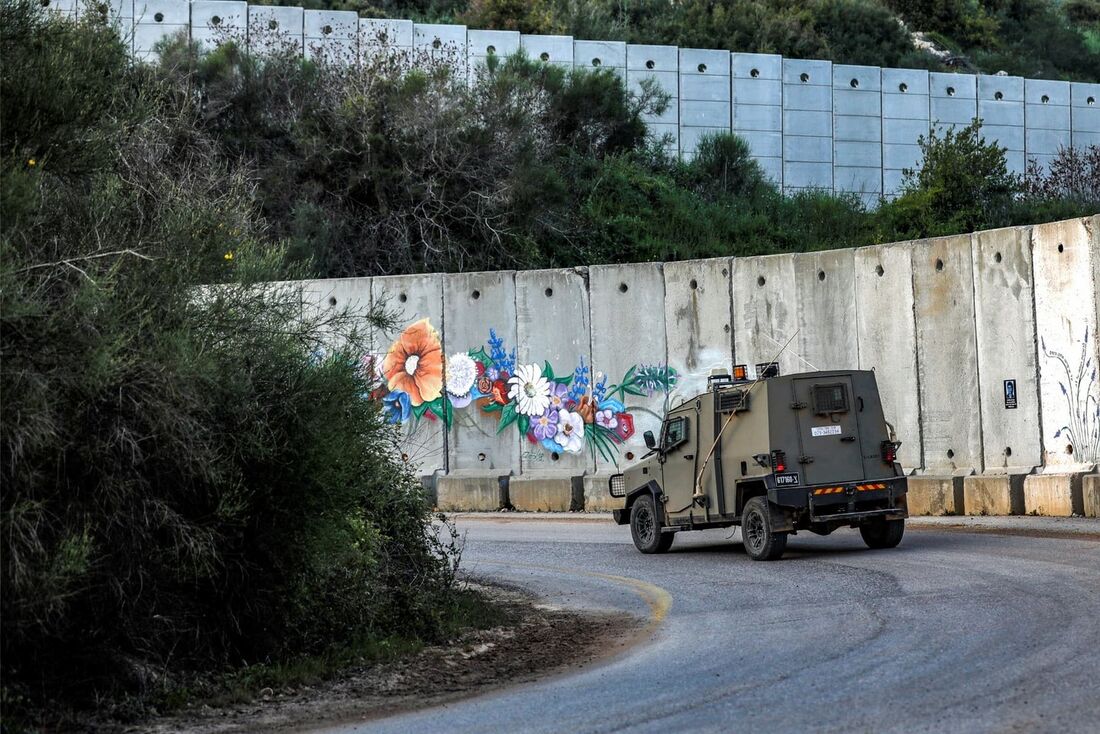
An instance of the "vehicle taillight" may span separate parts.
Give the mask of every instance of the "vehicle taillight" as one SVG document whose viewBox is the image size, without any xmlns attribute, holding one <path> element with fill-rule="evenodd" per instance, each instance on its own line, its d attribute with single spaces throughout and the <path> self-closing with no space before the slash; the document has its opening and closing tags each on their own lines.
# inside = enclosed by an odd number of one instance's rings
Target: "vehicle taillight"
<svg viewBox="0 0 1100 734">
<path fill-rule="evenodd" d="M 896 462 L 899 444 L 892 441 L 883 441 L 881 445 L 882 457 L 884 462 L 892 464 L 892 463 Z"/>
<path fill-rule="evenodd" d="M 785 452 L 781 450 L 773 450 L 771 453 L 771 465 L 774 472 L 785 472 L 786 468 Z"/>
</svg>

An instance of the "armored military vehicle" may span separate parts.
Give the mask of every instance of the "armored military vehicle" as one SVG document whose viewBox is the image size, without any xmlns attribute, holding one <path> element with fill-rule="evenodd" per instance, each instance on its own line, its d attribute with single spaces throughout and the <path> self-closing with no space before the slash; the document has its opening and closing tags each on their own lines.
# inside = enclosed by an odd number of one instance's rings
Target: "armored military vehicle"
<svg viewBox="0 0 1100 734">
<path fill-rule="evenodd" d="M 676 532 L 740 525 L 746 553 L 754 560 L 775 560 L 783 554 L 788 537 L 804 529 L 824 536 L 841 527 L 857 528 L 870 548 L 892 548 L 901 542 L 907 510 L 907 480 L 896 458 L 899 444 L 883 414 L 874 372 L 854 370 L 822 371 L 780 376 L 775 363 L 757 365 L 757 380 L 747 380 L 745 366 L 735 366 L 734 375 L 712 374 L 706 391 L 669 409 L 658 440 L 650 431 L 643 436 L 650 451 L 639 462 L 609 479 L 610 495 L 623 498 L 624 506 L 613 513 L 617 524 L 629 524 L 635 546 L 644 554 L 668 551 Z"/>
</svg>

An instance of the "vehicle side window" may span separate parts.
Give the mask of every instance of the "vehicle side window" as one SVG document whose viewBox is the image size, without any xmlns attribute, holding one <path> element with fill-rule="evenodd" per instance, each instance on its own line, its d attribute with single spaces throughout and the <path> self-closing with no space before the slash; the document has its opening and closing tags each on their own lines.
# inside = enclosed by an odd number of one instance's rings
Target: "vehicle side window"
<svg viewBox="0 0 1100 734">
<path fill-rule="evenodd" d="M 686 442 L 688 437 L 688 420 L 684 417 L 678 417 L 668 421 L 665 426 L 662 444 L 664 452 L 671 451 Z"/>
</svg>

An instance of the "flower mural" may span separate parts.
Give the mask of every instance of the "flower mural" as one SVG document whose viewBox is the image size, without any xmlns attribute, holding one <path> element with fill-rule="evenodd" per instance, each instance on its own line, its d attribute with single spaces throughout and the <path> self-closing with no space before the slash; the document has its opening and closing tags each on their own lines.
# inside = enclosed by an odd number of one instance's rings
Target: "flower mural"
<svg viewBox="0 0 1100 734">
<path fill-rule="evenodd" d="M 438 335 L 426 318 L 407 327 L 389 349 L 381 365 L 386 387 L 379 393 L 387 420 L 396 423 L 435 417 L 451 425 L 454 410 L 475 406 L 482 414 L 495 418 L 497 433 L 513 429 L 527 441 L 553 453 L 579 454 L 586 450 L 609 461 L 616 461 L 619 446 L 634 435 L 634 412 L 647 408 L 626 406 L 630 396 L 649 397 L 656 392 L 669 393 L 677 381 L 676 371 L 665 365 L 634 365 L 618 383 L 608 384 L 607 375 L 592 372 L 582 359 L 570 374 L 557 375 L 549 362 L 517 365 L 516 350 L 506 351 L 503 340 L 491 329 L 487 345 L 465 352 L 454 353 L 444 358 Z"/>
</svg>

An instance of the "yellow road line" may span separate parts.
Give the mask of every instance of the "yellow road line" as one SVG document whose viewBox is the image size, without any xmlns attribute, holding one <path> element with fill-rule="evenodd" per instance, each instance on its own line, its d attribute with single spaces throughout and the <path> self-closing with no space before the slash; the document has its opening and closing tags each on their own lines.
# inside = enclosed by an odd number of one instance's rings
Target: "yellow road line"
<svg viewBox="0 0 1100 734">
<path fill-rule="evenodd" d="M 667 616 L 672 604 L 672 595 L 666 590 L 654 584 L 631 577 L 599 573 L 545 565 L 482 560 L 476 563 L 504 566 L 511 568 L 537 569 L 561 574 L 583 576 L 606 580 L 631 587 L 637 595 L 645 601 L 650 611 L 650 617 L 645 629 L 650 632 L 658 626 Z"/>
</svg>

